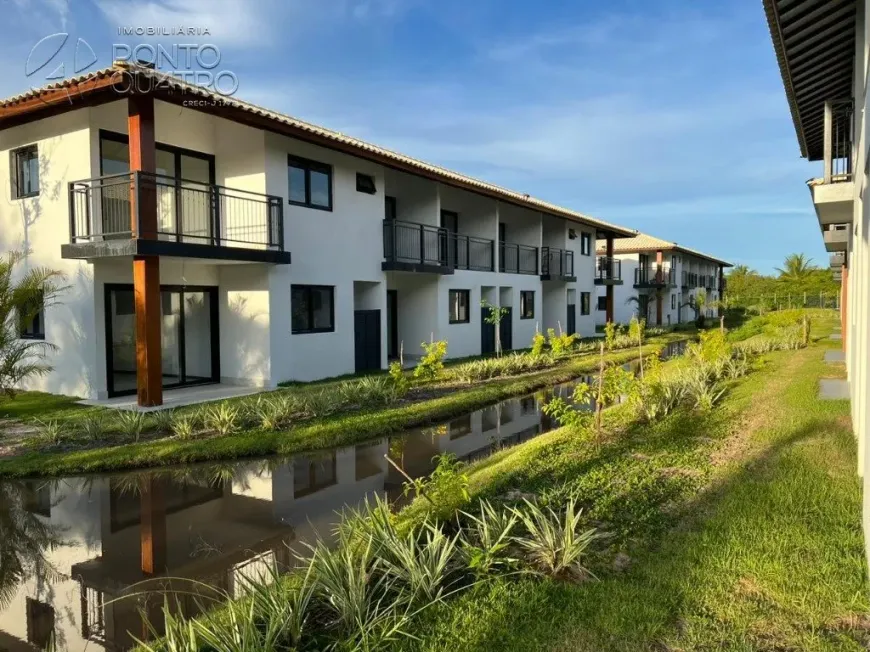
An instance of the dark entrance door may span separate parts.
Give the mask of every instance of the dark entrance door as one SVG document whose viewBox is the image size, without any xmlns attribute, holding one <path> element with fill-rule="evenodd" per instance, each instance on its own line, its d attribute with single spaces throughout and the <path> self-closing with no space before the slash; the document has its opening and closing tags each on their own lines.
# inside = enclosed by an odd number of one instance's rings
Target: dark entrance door
<svg viewBox="0 0 870 652">
<path fill-rule="evenodd" d="M 572 303 L 567 303 L 567 334 L 571 335 L 576 333 L 576 305 Z"/>
<path fill-rule="evenodd" d="M 397 290 L 387 290 L 387 328 L 388 350 L 388 358 L 393 359 L 397 359 L 399 355 L 398 318 L 398 297 Z"/>
<path fill-rule="evenodd" d="M 499 325 L 501 350 L 508 351 L 513 349 L 512 342 L 512 307 L 507 307 Z"/>
<path fill-rule="evenodd" d="M 457 213 L 451 211 L 441 210 L 441 226 L 446 232 L 446 240 L 443 251 L 445 252 L 447 263 L 450 267 L 455 267 L 457 263 L 457 242 L 456 235 L 458 232 L 458 221 L 459 217 Z"/>
<path fill-rule="evenodd" d="M 217 287 L 161 286 L 161 342 L 163 387 L 168 388 L 215 382 L 220 378 Z M 135 307 L 133 285 L 105 284 L 105 299 L 107 388 L 109 397 L 136 393 Z"/>
<path fill-rule="evenodd" d="M 381 368 L 381 343 L 380 310 L 357 310 L 354 314 L 355 336 L 355 369 L 357 373 Z"/>
<path fill-rule="evenodd" d="M 495 324 L 487 323 L 486 320 L 489 316 L 489 309 L 485 308 L 481 308 L 481 354 L 488 354 L 496 352 L 495 331 Z"/>
</svg>

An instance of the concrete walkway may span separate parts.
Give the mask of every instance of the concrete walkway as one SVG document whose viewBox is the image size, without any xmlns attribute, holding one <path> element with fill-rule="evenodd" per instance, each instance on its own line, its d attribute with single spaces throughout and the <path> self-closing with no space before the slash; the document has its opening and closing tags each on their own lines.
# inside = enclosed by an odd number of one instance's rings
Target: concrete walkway
<svg viewBox="0 0 870 652">
<path fill-rule="evenodd" d="M 830 339 L 838 341 L 842 340 L 842 334 L 840 333 L 834 333 L 830 335 Z"/>
<path fill-rule="evenodd" d="M 137 397 L 133 395 L 101 400 L 81 400 L 81 404 L 131 411 L 151 412 L 175 408 L 188 405 L 249 395 L 264 391 L 263 389 L 222 384 L 206 385 L 164 390 L 163 396 L 164 402 L 162 406 L 149 408 L 140 408 L 137 404 Z"/>
<path fill-rule="evenodd" d="M 826 350 L 824 357 L 824 361 L 828 363 L 845 363 L 845 356 L 843 350 L 832 350 Z"/>
<path fill-rule="evenodd" d="M 844 379 L 820 379 L 819 384 L 819 398 L 823 400 L 847 400 L 850 398 L 849 393 L 848 381 Z"/>
</svg>

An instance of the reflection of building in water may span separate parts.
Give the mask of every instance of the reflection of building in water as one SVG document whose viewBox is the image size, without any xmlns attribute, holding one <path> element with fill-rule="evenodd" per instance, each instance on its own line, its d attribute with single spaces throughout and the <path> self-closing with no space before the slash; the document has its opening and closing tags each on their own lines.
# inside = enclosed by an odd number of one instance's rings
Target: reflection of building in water
<svg viewBox="0 0 870 652">
<path fill-rule="evenodd" d="M 177 591 L 169 599 L 185 616 L 198 614 L 202 601 L 216 597 L 200 588 L 196 597 L 189 580 L 205 583 L 235 597 L 247 578 L 258 578 L 267 567 L 291 565 L 308 550 L 303 544 L 331 536 L 343 507 L 358 508 L 376 495 L 393 499 L 401 495 L 403 478 L 384 458 L 388 454 L 413 478 L 431 473 L 436 455 L 451 453 L 464 461 L 483 457 L 498 448 L 523 441 L 553 427 L 538 411 L 542 397 L 526 397 L 481 410 L 439 427 L 415 431 L 402 437 L 283 461 L 261 461 L 220 468 L 194 467 L 171 473 L 127 475 L 37 483 L 0 483 L 0 512 L 12 510 L 3 492 L 16 494 L 19 520 L 32 530 L 53 532 L 62 545 L 43 544 L 45 563 L 16 587 L 9 604 L 0 603 L 0 651 L 45 649 L 53 637 L 57 650 L 126 649 L 149 634 L 140 612 L 143 608 L 159 631 L 164 591 Z M 8 558 L 10 541 L 0 539 L 0 560 Z M 155 590 L 145 600 L 138 594 Z"/>
</svg>

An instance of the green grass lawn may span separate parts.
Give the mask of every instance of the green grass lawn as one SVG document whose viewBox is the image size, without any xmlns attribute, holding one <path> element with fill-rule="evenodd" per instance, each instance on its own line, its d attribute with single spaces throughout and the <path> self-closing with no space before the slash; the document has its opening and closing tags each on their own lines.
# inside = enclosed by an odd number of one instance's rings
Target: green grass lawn
<svg viewBox="0 0 870 652">
<path fill-rule="evenodd" d="M 185 440 L 169 437 L 148 441 L 76 448 L 71 450 L 47 450 L 38 446 L 24 454 L 0 460 L 0 477 L 54 476 L 77 473 L 125 470 L 279 454 L 283 455 L 352 444 L 385 436 L 402 430 L 438 423 L 508 398 L 531 393 L 541 388 L 568 381 L 596 369 L 599 363 L 597 354 L 580 355 L 549 370 L 518 377 L 498 379 L 462 387 L 440 397 L 393 407 L 347 412 L 302 422 L 286 431 L 248 430 L 227 436 Z M 82 408 L 69 399 L 42 394 L 25 393 L 12 400 L 0 398 L 0 414 L 17 418 L 66 419 L 73 423 L 95 408 Z M 670 342 L 686 338 L 685 334 L 670 334 L 653 339 L 644 349 L 646 356 Z M 607 361 L 621 364 L 637 357 L 637 350 L 625 350 L 606 355 Z M 323 391 L 323 383 L 316 387 L 299 387 L 288 391 Z M 40 411 L 40 401 L 45 401 L 45 409 Z"/>
<path fill-rule="evenodd" d="M 764 367 L 739 383 L 719 407 L 705 415 L 679 413 L 652 425 L 625 425 L 618 408 L 609 416 L 610 428 L 623 431 L 598 447 L 564 428 L 475 464 L 470 471 L 471 490 L 475 496 L 498 497 L 510 489 L 532 493 L 544 499 L 578 494 L 590 518 L 611 536 L 589 561 L 598 580 L 579 583 L 507 578 L 488 582 L 427 612 L 414 629 L 421 640 L 405 644 L 405 650 L 488 652 L 639 650 L 866 650 L 870 644 L 870 621 L 861 520 L 861 498 L 847 402 L 818 401 L 817 378 L 830 372 L 822 360 L 826 344 L 823 339 L 806 350 L 769 354 Z"/>
</svg>

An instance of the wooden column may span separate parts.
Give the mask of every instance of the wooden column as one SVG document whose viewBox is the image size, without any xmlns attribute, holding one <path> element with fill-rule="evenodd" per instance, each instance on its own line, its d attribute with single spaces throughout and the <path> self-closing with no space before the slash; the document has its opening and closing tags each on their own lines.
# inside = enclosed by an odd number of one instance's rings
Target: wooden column
<svg viewBox="0 0 870 652">
<path fill-rule="evenodd" d="M 145 407 L 162 405 L 161 315 L 159 258 L 155 256 L 135 256 L 133 263 L 136 333 L 137 383 L 138 405 Z M 153 97 L 145 95 L 135 95 L 128 99 L 129 160 L 131 172 L 155 173 L 156 168 L 156 151 Z M 150 176 L 134 174 L 131 189 L 131 224 L 134 237 L 146 239 L 155 239 L 157 230 L 157 212 L 156 189 Z"/>
<path fill-rule="evenodd" d="M 656 282 L 663 282 L 667 283 L 666 276 L 663 270 L 663 252 L 660 250 L 656 252 Z M 660 289 L 656 291 L 656 325 L 661 327 L 663 320 L 663 291 Z"/>
<path fill-rule="evenodd" d="M 614 321 L 614 287 L 612 283 L 613 279 L 614 267 L 613 254 L 614 256 L 614 239 L 612 234 L 609 234 L 606 239 L 606 251 L 607 263 L 609 266 L 609 276 L 611 283 L 606 284 L 606 322 L 610 323 Z"/>
<path fill-rule="evenodd" d="M 146 575 L 160 574 L 166 571 L 167 553 L 166 505 L 163 489 L 158 481 L 152 478 L 146 478 L 140 482 L 140 526 L 141 570 Z"/>
<path fill-rule="evenodd" d="M 845 264 L 842 266 L 841 283 L 841 300 L 840 304 L 841 320 L 841 344 L 843 352 L 847 352 L 848 302 L 848 268 Z"/>
</svg>

